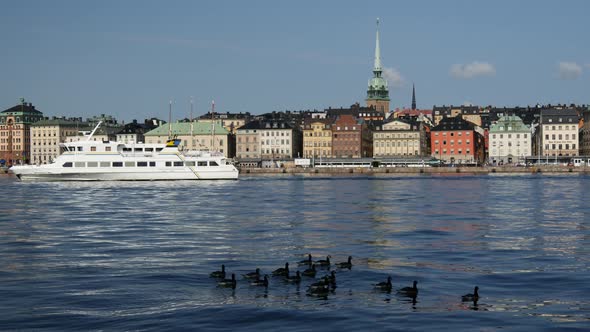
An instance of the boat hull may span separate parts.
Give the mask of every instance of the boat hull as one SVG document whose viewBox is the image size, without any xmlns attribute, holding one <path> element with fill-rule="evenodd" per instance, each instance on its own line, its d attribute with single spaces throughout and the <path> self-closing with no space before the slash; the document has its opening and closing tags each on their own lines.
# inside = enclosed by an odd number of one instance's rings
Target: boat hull
<svg viewBox="0 0 590 332">
<path fill-rule="evenodd" d="M 133 170 L 127 170 L 113 171 L 112 168 L 107 171 L 103 171 L 99 169 L 91 171 L 79 172 L 74 169 L 65 171 L 63 168 L 53 170 L 34 166 L 20 166 L 9 169 L 20 181 L 152 181 L 175 180 L 236 180 L 238 177 L 238 172 L 233 166 L 227 167 L 220 167 L 215 170 L 193 170 L 187 167 L 171 170 L 170 168 L 164 169 L 149 169 L 149 171 Z"/>
</svg>

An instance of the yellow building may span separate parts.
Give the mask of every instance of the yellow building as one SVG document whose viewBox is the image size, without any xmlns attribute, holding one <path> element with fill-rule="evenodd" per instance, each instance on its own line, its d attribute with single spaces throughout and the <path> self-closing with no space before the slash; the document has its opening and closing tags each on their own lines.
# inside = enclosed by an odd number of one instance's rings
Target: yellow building
<svg viewBox="0 0 590 332">
<path fill-rule="evenodd" d="M 332 138 L 331 121 L 326 119 L 307 119 L 304 126 L 303 135 L 303 158 L 319 158 L 321 157 L 328 158 L 332 157 Z"/>
</svg>

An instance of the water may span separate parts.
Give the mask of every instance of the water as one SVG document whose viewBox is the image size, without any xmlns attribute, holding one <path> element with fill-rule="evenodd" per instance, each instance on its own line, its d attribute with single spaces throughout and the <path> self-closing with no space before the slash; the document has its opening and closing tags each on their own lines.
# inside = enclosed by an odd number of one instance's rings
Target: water
<svg viewBox="0 0 590 332">
<path fill-rule="evenodd" d="M 240 181 L 190 182 L 19 183 L 8 177 L 0 177 L 1 198 L 0 205 L 0 330 L 70 330 L 321 331 L 496 330 L 588 330 L 590 326 L 590 231 L 589 176 L 580 175 L 454 176 L 297 178 L 243 177 Z M 292 270 L 310 252 L 316 260 L 329 255 L 338 263 L 353 255 L 352 270 L 337 270 L 337 288 L 326 297 L 311 297 L 305 292 L 312 279 L 306 277 L 299 286 L 285 283 L 279 278 L 271 278 L 268 290 L 250 286 L 240 276 L 259 267 L 266 274 L 290 261 Z M 409 285 L 416 279 L 420 290 L 416 301 L 398 294 L 376 291 L 372 285 L 385 280 L 391 275 L 395 289 Z M 218 287 L 208 275 L 222 264 L 239 277 L 236 290 Z M 472 292 L 475 285 L 480 286 L 480 299 L 477 304 L 461 302 L 461 295 Z"/>
</svg>

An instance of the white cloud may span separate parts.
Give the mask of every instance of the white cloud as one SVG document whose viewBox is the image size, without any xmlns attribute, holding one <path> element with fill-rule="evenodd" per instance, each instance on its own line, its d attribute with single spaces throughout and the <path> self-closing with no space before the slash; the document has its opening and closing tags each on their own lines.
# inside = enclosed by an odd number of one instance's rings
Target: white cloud
<svg viewBox="0 0 590 332">
<path fill-rule="evenodd" d="M 577 79 L 581 75 L 583 70 L 582 66 L 576 63 L 572 62 L 559 62 L 558 67 L 559 74 L 559 78 L 565 80 L 572 80 Z"/>
<path fill-rule="evenodd" d="M 384 68 L 383 70 L 383 74 L 384 76 L 387 80 L 390 85 L 394 87 L 400 87 L 404 85 L 405 80 L 401 74 L 397 69 L 393 68 Z"/>
<path fill-rule="evenodd" d="M 496 71 L 493 65 L 489 63 L 485 62 L 474 61 L 474 62 L 467 64 L 455 64 L 451 66 L 450 75 L 458 79 L 470 79 L 479 76 L 491 76 L 495 75 Z"/>
</svg>

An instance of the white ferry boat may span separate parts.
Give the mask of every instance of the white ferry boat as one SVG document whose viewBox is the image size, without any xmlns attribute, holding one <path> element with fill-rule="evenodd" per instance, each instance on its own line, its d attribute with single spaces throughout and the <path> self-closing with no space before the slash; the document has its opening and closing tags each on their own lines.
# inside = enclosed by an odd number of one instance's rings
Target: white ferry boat
<svg viewBox="0 0 590 332">
<path fill-rule="evenodd" d="M 129 181 L 136 180 L 140 181 L 167 180 L 201 180 L 238 179 L 238 170 L 220 153 L 201 151 L 180 151 L 178 147 L 180 140 L 172 139 L 165 144 L 127 144 L 116 142 L 99 142 L 90 140 L 94 130 L 90 135 L 88 140 L 60 144 L 64 152 L 50 164 L 38 165 L 17 165 L 8 169 L 22 181 L 32 180 L 53 181 L 109 181 L 124 180 Z"/>
</svg>

